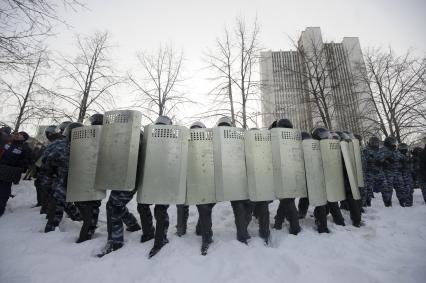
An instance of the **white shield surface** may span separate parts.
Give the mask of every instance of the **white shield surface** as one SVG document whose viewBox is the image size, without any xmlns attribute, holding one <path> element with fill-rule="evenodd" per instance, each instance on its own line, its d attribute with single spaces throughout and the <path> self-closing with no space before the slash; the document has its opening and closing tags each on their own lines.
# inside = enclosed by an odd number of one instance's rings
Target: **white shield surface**
<svg viewBox="0 0 426 283">
<path fill-rule="evenodd" d="M 273 172 L 272 159 L 271 134 L 269 130 L 251 130 L 246 132 L 245 139 L 246 166 L 247 170 L 248 186 L 249 197 L 251 201 L 267 201 L 275 199 Z"/>
<path fill-rule="evenodd" d="M 67 187 L 66 200 L 68 202 L 76 202 L 85 201 L 102 200 L 106 195 L 106 191 L 95 190 L 95 182 L 97 165 L 99 148 L 102 126 L 88 126 L 79 128 L 73 129 L 71 134 L 70 155 Z"/>
<path fill-rule="evenodd" d="M 326 139 L 328 140 L 321 140 L 320 143 L 321 153 L 323 164 L 324 176 L 326 188 L 327 196 L 327 200 L 330 202 L 335 202 L 345 200 L 346 198 L 344 187 L 343 164 L 341 153 L 340 145 L 340 141 L 336 140 Z"/>
<path fill-rule="evenodd" d="M 271 130 L 272 158 L 273 163 L 275 194 L 277 198 L 298 198 L 307 196 L 307 192 L 305 172 L 303 156 L 303 151 L 300 131 L 294 129 L 280 128 L 275 128 Z"/>
<path fill-rule="evenodd" d="M 247 185 L 247 181 L 244 146 L 244 130 L 242 129 L 231 127 L 218 127 L 213 129 L 214 162 L 215 174 L 216 200 L 219 201 L 225 201 L 244 200 L 249 199 Z"/>
<path fill-rule="evenodd" d="M 357 180 L 358 184 L 359 187 L 363 187 L 365 186 L 364 182 L 364 178 L 362 165 L 362 161 L 360 144 L 358 139 L 353 139 L 355 140 L 352 140 L 354 148 L 355 160 L 357 176 Z"/>
<path fill-rule="evenodd" d="M 320 148 L 320 142 L 317 140 L 311 139 L 301 141 L 303 145 L 304 160 L 306 176 L 308 195 L 310 205 L 315 206 L 321 206 L 327 204 L 327 196 L 324 175 L 322 158 Z"/>
<path fill-rule="evenodd" d="M 186 182 L 187 168 L 188 146 L 188 129 L 182 126 L 156 125 L 150 125 L 145 127 L 144 140 L 147 144 L 144 144 L 144 161 L 143 166 L 137 174 L 143 174 L 141 185 L 138 186 L 138 190 L 137 199 L 138 203 L 153 204 L 184 204 L 186 196 Z"/>
<path fill-rule="evenodd" d="M 141 122 L 141 113 L 137 111 L 127 110 L 107 111 L 104 116 L 104 123 L 102 131 L 100 144 L 97 170 L 95 188 L 101 190 L 131 191 L 135 189 L 136 174 L 137 168 L 139 145 Z"/>
<path fill-rule="evenodd" d="M 186 202 L 187 205 L 199 204 L 216 203 L 216 193 L 214 179 L 214 167 L 213 144 L 213 129 L 190 129 L 188 145 L 187 183 Z"/>
<path fill-rule="evenodd" d="M 360 199 L 359 187 L 358 189 L 356 170 L 355 165 L 355 159 L 354 154 L 353 147 L 351 142 L 341 141 L 341 149 L 349 181 L 351 190 L 353 197 L 356 201 Z"/>
</svg>

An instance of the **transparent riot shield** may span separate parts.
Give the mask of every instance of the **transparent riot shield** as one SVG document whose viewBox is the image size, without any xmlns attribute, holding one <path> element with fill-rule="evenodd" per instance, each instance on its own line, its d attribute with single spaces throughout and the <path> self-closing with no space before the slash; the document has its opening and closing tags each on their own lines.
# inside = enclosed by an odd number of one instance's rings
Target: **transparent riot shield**
<svg viewBox="0 0 426 283">
<path fill-rule="evenodd" d="M 97 190 L 107 190 L 130 191 L 135 189 L 136 174 L 137 168 L 139 145 L 141 122 L 141 112 L 130 110 L 107 111 L 104 116 L 104 123 L 101 136 L 95 187 Z"/>
<path fill-rule="evenodd" d="M 144 138 L 145 143 L 144 148 L 144 162 L 143 167 L 139 173 L 143 175 L 141 185 L 138 186 L 138 190 L 137 199 L 138 203 L 153 204 L 184 204 L 186 197 L 186 183 L 187 169 L 188 147 L 188 129 L 182 126 L 156 125 L 150 125 L 145 127 Z"/>
<path fill-rule="evenodd" d="M 95 182 L 98 157 L 102 126 L 88 126 L 79 128 L 73 129 L 71 135 L 70 154 L 66 200 L 68 202 L 78 202 L 85 201 L 102 200 L 106 195 L 106 191 L 95 190 Z"/>
<path fill-rule="evenodd" d="M 364 187 L 365 186 L 364 181 L 363 169 L 362 165 L 362 161 L 360 144 L 358 139 L 353 139 L 355 140 L 352 140 L 354 148 L 355 158 L 356 169 L 358 186 L 360 187 Z"/>
<path fill-rule="evenodd" d="M 328 140 L 321 140 L 320 143 L 321 155 L 323 163 L 324 176 L 326 188 L 327 196 L 327 200 L 330 202 L 335 202 L 345 200 L 346 198 L 344 187 L 343 165 L 342 161 L 340 145 L 340 141 L 336 140 L 326 139 Z"/>
<path fill-rule="evenodd" d="M 249 198 L 248 194 L 244 144 L 244 139 L 245 131 L 242 129 L 231 127 L 218 127 L 213 129 L 214 162 L 215 174 L 216 200 L 219 201 L 225 201 L 244 200 Z"/>
<path fill-rule="evenodd" d="M 214 179 L 214 168 L 213 145 L 213 129 L 198 128 L 200 129 L 190 129 L 188 145 L 188 155 L 187 178 L 186 205 L 214 203 L 216 202 L 216 195 Z"/>
<path fill-rule="evenodd" d="M 245 140 L 246 166 L 247 170 L 249 196 L 251 201 L 267 201 L 275 199 L 274 182 L 273 173 L 271 139 L 271 134 L 269 130 L 251 130 L 247 132 L 246 131 Z"/>
<path fill-rule="evenodd" d="M 277 198 L 298 198 L 307 196 L 306 180 L 303 156 L 303 151 L 300 131 L 294 129 L 282 128 L 275 128 L 271 130 L 272 158 L 273 164 L 274 178 L 275 194 Z"/>
<path fill-rule="evenodd" d="M 345 165 L 353 197 L 355 200 L 359 200 L 360 198 L 359 188 L 357 182 L 356 168 L 354 168 L 355 164 L 355 160 L 352 142 L 341 141 L 341 150 L 342 152 Z"/>
<path fill-rule="evenodd" d="M 322 158 L 320 148 L 320 142 L 317 140 L 311 139 L 301 141 L 303 145 L 304 160 L 306 176 L 308 195 L 310 205 L 315 206 L 321 206 L 327 204 L 327 197 L 323 166 Z"/>
<path fill-rule="evenodd" d="M 49 141 L 46 136 L 45 131 L 48 126 L 46 125 L 40 125 L 39 127 L 38 125 L 37 132 L 35 138 L 37 140 L 41 143 L 45 145 L 46 145 L 50 142 Z"/>
</svg>

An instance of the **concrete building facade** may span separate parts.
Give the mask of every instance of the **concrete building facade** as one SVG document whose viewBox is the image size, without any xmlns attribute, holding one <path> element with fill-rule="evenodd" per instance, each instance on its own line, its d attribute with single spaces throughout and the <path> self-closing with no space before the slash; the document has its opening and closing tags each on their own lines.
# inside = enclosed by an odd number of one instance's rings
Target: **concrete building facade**
<svg viewBox="0 0 426 283">
<path fill-rule="evenodd" d="M 267 128 L 275 119 L 289 118 L 297 129 L 309 131 L 316 126 L 325 126 L 337 130 L 347 130 L 363 134 L 372 131 L 374 112 L 371 108 L 370 97 L 368 86 L 360 79 L 366 71 L 361 48 L 358 38 L 352 37 L 345 37 L 341 43 L 323 43 L 320 27 L 311 27 L 303 31 L 298 42 L 297 51 L 269 51 L 261 53 L 260 69 L 262 92 L 262 110 L 263 126 Z"/>
</svg>

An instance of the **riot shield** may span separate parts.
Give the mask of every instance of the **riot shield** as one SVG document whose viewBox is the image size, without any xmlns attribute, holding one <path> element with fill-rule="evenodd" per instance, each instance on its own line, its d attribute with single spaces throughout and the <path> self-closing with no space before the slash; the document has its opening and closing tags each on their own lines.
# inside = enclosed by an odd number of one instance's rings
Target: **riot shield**
<svg viewBox="0 0 426 283">
<path fill-rule="evenodd" d="M 341 141 L 341 149 L 349 181 L 353 197 L 356 201 L 360 199 L 359 187 L 358 189 L 356 170 L 355 165 L 355 160 L 352 142 Z"/>
<path fill-rule="evenodd" d="M 138 187 L 137 202 L 148 204 L 184 204 L 186 196 L 186 181 L 187 169 L 188 147 L 188 129 L 182 126 L 156 125 L 149 125 L 145 127 L 144 138 L 146 142 L 143 146 L 145 150 L 143 168 L 142 165 L 138 173 L 143 175 L 141 183 Z"/>
<path fill-rule="evenodd" d="M 188 145 L 188 155 L 187 178 L 186 205 L 214 203 L 216 202 L 216 195 L 214 179 L 214 168 L 213 145 L 213 129 L 198 128 L 200 129 L 190 129 Z"/>
<path fill-rule="evenodd" d="M 95 188 L 101 190 L 131 191 L 135 189 L 135 185 L 138 157 L 141 121 L 141 112 L 130 110 L 107 111 L 104 116 L 104 125 L 102 131 L 100 143 Z"/>
<path fill-rule="evenodd" d="M 215 176 L 216 200 L 219 201 L 224 201 L 245 200 L 249 198 L 248 193 L 244 146 L 244 137 L 245 133 L 243 129 L 231 127 L 218 127 L 213 129 L 214 164 Z"/>
<path fill-rule="evenodd" d="M 46 125 L 40 125 L 39 127 L 38 125 L 37 132 L 35 138 L 37 140 L 41 143 L 45 145 L 46 145 L 50 142 L 49 141 L 46 136 L 45 131 L 48 126 Z"/>
<path fill-rule="evenodd" d="M 309 202 L 313 206 L 321 206 L 327 204 L 327 196 L 324 175 L 322 158 L 320 148 L 320 141 L 312 139 L 302 140 L 303 147 L 303 151 L 305 168 L 307 185 Z"/>
<path fill-rule="evenodd" d="M 363 187 L 365 186 L 364 182 L 364 178 L 362 165 L 362 161 L 360 145 L 359 140 L 355 139 L 353 140 L 352 140 L 354 148 L 355 160 L 357 177 L 358 185 L 359 187 Z"/>
<path fill-rule="evenodd" d="M 95 190 L 95 182 L 98 156 L 102 127 L 103 126 L 90 126 L 73 129 L 71 134 L 70 153 L 69 167 L 66 200 L 68 202 L 78 202 L 85 201 L 102 200 L 106 195 L 106 191 Z"/>
<path fill-rule="evenodd" d="M 323 163 L 324 176 L 328 202 L 334 202 L 341 201 L 346 199 L 344 187 L 343 164 L 341 155 L 340 142 L 337 140 L 326 139 L 328 140 L 321 140 L 320 143 L 321 155 Z"/>
<path fill-rule="evenodd" d="M 274 182 L 273 174 L 271 140 L 271 134 L 269 130 L 251 130 L 246 132 L 245 139 L 246 166 L 247 170 L 248 186 L 249 197 L 251 201 L 267 201 L 275 199 Z"/>
<path fill-rule="evenodd" d="M 300 131 L 294 129 L 282 128 L 275 128 L 271 130 L 272 157 L 273 165 L 274 178 L 275 194 L 277 198 L 298 198 L 307 196 L 306 180 L 303 156 L 303 151 Z"/>
</svg>

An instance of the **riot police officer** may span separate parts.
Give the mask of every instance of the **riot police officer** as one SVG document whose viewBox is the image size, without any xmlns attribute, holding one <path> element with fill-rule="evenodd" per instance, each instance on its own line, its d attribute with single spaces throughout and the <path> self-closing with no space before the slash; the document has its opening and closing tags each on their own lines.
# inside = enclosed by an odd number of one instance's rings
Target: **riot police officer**
<svg viewBox="0 0 426 283">
<path fill-rule="evenodd" d="M 400 166 L 400 161 L 402 157 L 401 153 L 397 149 L 397 142 L 396 138 L 392 137 L 387 137 L 384 142 L 384 147 L 380 149 L 379 156 L 379 163 L 383 166 L 384 172 L 386 179 L 386 187 L 382 188 L 382 195 L 385 206 L 388 207 L 392 205 L 392 199 L 393 189 L 395 189 L 397 197 L 401 206 L 406 206 L 408 195 L 404 187 L 401 172 L 399 172 Z"/>
<path fill-rule="evenodd" d="M 42 161 L 43 156 L 47 149 L 51 150 L 51 146 L 49 147 L 50 144 L 63 136 L 57 131 L 57 125 L 48 125 L 45 130 L 45 135 L 48 140 L 51 143 L 45 147 L 43 146 L 40 150 L 40 155 L 37 159 L 35 163 L 36 169 L 36 178 L 34 184 L 39 195 L 40 203 L 41 207 L 40 210 L 40 214 L 44 214 L 47 213 L 47 207 L 49 199 L 49 195 L 51 191 L 52 180 L 49 174 L 50 173 L 46 171 L 46 167 L 42 165 L 44 164 Z"/>
<path fill-rule="evenodd" d="M 53 231 L 59 224 L 62 219 L 66 204 L 66 198 L 67 182 L 69 161 L 70 149 L 71 131 L 76 128 L 84 126 L 80 123 L 74 122 L 68 124 L 62 134 L 64 138 L 60 139 L 47 154 L 44 161 L 47 168 L 53 177 L 52 184 L 52 197 L 49 204 L 47 218 L 49 218 L 45 227 L 45 232 Z"/>
<path fill-rule="evenodd" d="M 346 167 L 345 162 L 343 162 L 344 184 L 346 196 L 345 204 L 346 203 L 349 210 L 353 226 L 358 227 L 362 226 L 361 225 L 361 210 L 360 203 L 356 200 L 354 199 L 349 180 L 349 172 L 348 172 Z M 340 137 L 343 142 L 351 142 L 351 137 L 344 132 L 336 132 Z M 342 156 L 342 161 L 343 159 L 343 154 Z M 358 187 L 355 189 L 359 189 Z"/>
<path fill-rule="evenodd" d="M 247 245 L 247 242 L 250 237 L 247 229 L 252 216 L 252 207 L 250 202 L 247 198 L 246 200 L 231 201 L 231 205 L 233 210 L 237 232 L 237 240 Z M 227 117 L 221 117 L 216 124 L 217 127 L 232 127 L 232 121 Z"/>
<path fill-rule="evenodd" d="M 369 139 L 367 147 L 363 151 L 363 164 L 365 180 L 365 189 L 362 195 L 362 202 L 363 206 L 371 206 L 371 199 L 375 188 L 379 189 L 380 191 L 387 186 L 386 179 L 384 175 L 383 168 L 380 162 L 380 138 L 374 136 Z"/>
<path fill-rule="evenodd" d="M 134 190 L 130 191 L 111 190 L 109 198 L 106 205 L 107 219 L 107 228 L 108 238 L 105 246 L 100 253 L 97 254 L 98 257 L 102 257 L 123 247 L 124 239 L 124 234 L 123 223 L 127 226 L 126 231 L 133 232 L 141 230 L 141 228 L 137 221 L 136 217 L 130 212 L 126 206 L 132 199 L 137 190 L 136 187 Z M 140 132 L 139 149 L 138 155 L 142 154 L 143 131 Z"/>
<path fill-rule="evenodd" d="M 154 217 L 156 220 L 156 224 L 154 238 L 154 244 L 153 248 L 149 251 L 149 258 L 155 256 L 161 249 L 165 245 L 169 242 L 167 238 L 167 233 L 169 225 L 169 216 L 167 212 L 169 205 L 165 204 L 155 204 L 154 209 Z M 166 116 L 159 116 L 155 122 L 156 125 L 172 125 L 172 122 L 170 118 Z"/>
<path fill-rule="evenodd" d="M 83 223 L 80 232 L 79 237 L 75 243 L 80 243 L 91 239 L 97 227 L 98 218 L 99 214 L 99 208 L 101 205 L 101 200 L 90 200 L 88 201 L 84 201 L 76 202 L 76 205 L 78 208 L 82 217 Z M 103 114 L 96 113 L 89 117 L 89 121 L 92 126 L 99 125 L 103 125 Z"/>
<path fill-rule="evenodd" d="M 294 235 L 297 235 L 301 230 L 299 222 L 299 215 L 297 209 L 295 205 L 295 198 L 283 198 L 285 199 L 280 199 L 280 203 L 275 217 L 275 221 L 274 228 L 277 229 L 282 229 L 282 223 L 284 222 L 284 218 L 288 220 L 290 224 L 289 232 Z M 276 126 L 278 128 L 293 128 L 292 122 L 288 119 L 284 118 L 277 121 Z"/>
</svg>

